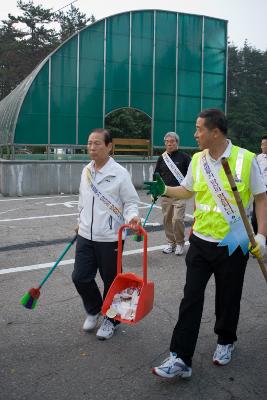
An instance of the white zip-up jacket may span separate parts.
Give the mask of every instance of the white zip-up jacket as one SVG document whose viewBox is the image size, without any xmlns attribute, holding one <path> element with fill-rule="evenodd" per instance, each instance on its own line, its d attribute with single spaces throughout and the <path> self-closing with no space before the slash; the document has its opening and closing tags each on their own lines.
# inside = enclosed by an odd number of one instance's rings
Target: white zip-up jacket
<svg viewBox="0 0 267 400">
<path fill-rule="evenodd" d="M 107 195 L 114 200 L 114 203 L 118 205 L 127 224 L 133 217 L 138 216 L 138 207 L 139 197 L 133 185 L 129 174 L 127 170 L 116 162 L 110 157 L 106 164 L 100 170 L 95 173 L 93 160 L 82 171 L 79 193 L 79 201 L 78 206 L 79 216 L 78 220 L 79 228 L 78 234 L 83 237 L 89 240 L 103 242 L 113 242 L 118 240 L 118 231 L 119 225 L 110 214 L 107 208 L 99 199 L 95 198 L 89 185 L 87 176 L 86 169 L 89 166 L 93 178 L 101 192 Z M 125 232 L 123 232 L 123 239 L 125 236 Z"/>
</svg>

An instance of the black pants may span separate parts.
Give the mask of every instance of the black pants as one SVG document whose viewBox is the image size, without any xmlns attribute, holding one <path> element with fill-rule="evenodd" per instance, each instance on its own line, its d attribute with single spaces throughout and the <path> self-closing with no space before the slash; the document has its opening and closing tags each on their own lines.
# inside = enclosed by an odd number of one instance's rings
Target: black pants
<svg viewBox="0 0 267 400">
<path fill-rule="evenodd" d="M 117 273 L 117 254 L 118 242 L 97 242 L 88 240 L 78 235 L 77 239 L 75 259 L 74 270 L 72 274 L 72 279 L 78 292 L 82 299 L 85 309 L 88 314 L 94 315 L 100 312 L 104 298 Z M 98 269 L 104 284 L 103 298 L 95 280 Z"/>
<path fill-rule="evenodd" d="M 212 274 L 214 274 L 216 287 L 215 308 L 216 319 L 214 331 L 218 336 L 218 344 L 230 344 L 237 340 L 236 332 L 239 318 L 240 306 L 245 270 L 248 259 L 248 255 L 244 256 L 240 247 L 229 257 L 227 247 L 217 247 L 217 243 L 207 242 L 191 234 L 190 241 L 190 246 L 186 258 L 187 271 L 186 278 L 186 283 L 184 289 L 184 297 L 181 302 L 180 307 L 178 321 L 174 329 L 170 346 L 170 351 L 175 352 L 187 365 L 191 366 L 199 331 L 203 308 L 205 288 Z"/>
<path fill-rule="evenodd" d="M 255 234 L 257 234 L 258 230 L 257 221 L 256 215 L 255 204 L 255 200 L 253 203 L 253 208 L 251 220 L 251 223 Z"/>
</svg>

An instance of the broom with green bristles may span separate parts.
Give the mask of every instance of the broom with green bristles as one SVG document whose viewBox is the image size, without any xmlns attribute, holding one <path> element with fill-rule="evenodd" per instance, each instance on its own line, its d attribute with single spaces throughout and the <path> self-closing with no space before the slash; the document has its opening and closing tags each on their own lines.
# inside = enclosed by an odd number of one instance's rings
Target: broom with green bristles
<svg viewBox="0 0 267 400">
<path fill-rule="evenodd" d="M 51 275 L 57 266 L 68 251 L 77 238 L 77 234 L 76 234 L 69 244 L 66 247 L 51 269 L 49 271 L 47 274 L 40 283 L 38 287 L 29 289 L 23 296 L 20 301 L 20 302 L 24 307 L 29 309 L 33 309 L 36 307 L 37 301 L 40 296 L 40 290 L 44 284 L 48 279 Z"/>
</svg>

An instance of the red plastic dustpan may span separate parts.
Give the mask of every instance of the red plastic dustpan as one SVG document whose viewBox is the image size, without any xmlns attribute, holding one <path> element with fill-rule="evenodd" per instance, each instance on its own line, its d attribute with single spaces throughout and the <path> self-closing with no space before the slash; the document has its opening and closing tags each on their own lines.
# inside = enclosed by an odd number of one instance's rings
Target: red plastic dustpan
<svg viewBox="0 0 267 400">
<path fill-rule="evenodd" d="M 132 273 L 122 273 L 122 233 L 124 229 L 131 227 L 127 224 L 125 224 L 120 227 L 118 234 L 118 245 L 117 268 L 117 275 L 109 289 L 104 301 L 102 308 L 102 314 L 105 315 L 110 308 L 115 295 L 123 290 L 131 287 L 138 288 L 140 292 L 140 294 L 136 310 L 135 316 L 132 320 L 123 319 L 117 314 L 114 319 L 127 324 L 134 324 L 144 318 L 153 308 L 154 296 L 154 282 L 147 282 L 147 233 L 142 226 L 139 226 L 139 234 L 144 237 L 143 244 L 144 244 L 143 251 L 143 278 Z"/>
</svg>

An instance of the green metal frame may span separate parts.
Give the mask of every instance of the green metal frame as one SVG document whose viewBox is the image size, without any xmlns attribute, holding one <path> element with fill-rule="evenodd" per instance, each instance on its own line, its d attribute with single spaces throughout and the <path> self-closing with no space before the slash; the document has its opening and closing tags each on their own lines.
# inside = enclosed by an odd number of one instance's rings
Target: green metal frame
<svg viewBox="0 0 267 400">
<path fill-rule="evenodd" d="M 157 10 L 144 10 L 127 12 L 106 18 L 88 26 L 70 38 L 51 54 L 8 96 L 0 102 L 0 144 L 18 145 L 27 143 L 52 146 L 85 145 L 89 131 L 96 127 L 103 127 L 105 123 L 105 115 L 119 108 L 130 107 L 141 110 L 151 117 L 151 139 L 152 147 L 161 147 L 164 134 L 169 131 L 179 132 L 182 147 L 195 148 L 194 136 L 196 115 L 204 108 L 217 107 L 225 111 L 226 106 L 227 54 L 227 21 L 209 17 Z"/>
</svg>

